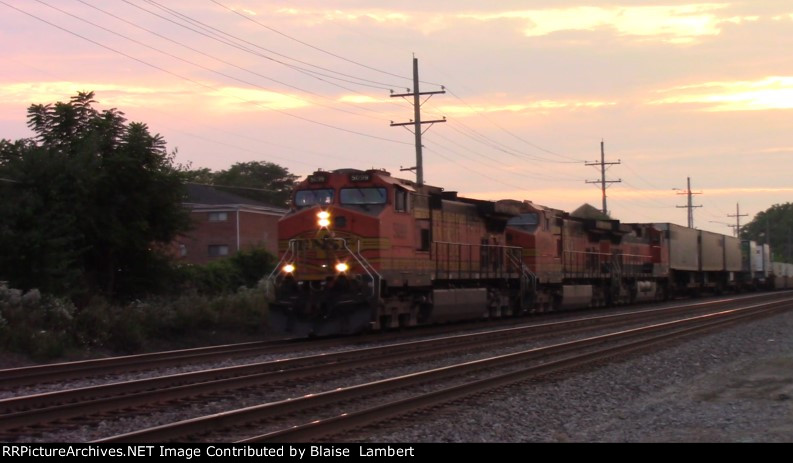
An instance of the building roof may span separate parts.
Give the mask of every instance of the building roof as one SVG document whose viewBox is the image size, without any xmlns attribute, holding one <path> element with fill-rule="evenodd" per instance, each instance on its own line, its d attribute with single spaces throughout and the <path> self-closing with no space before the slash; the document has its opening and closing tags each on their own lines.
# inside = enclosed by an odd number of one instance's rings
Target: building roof
<svg viewBox="0 0 793 463">
<path fill-rule="evenodd" d="M 585 203 L 570 214 L 573 217 L 581 218 L 585 219 L 606 220 L 613 220 L 612 218 L 602 212 L 602 211 L 587 203 Z"/>
<path fill-rule="evenodd" d="M 191 183 L 186 183 L 186 195 L 183 203 L 198 206 L 247 206 L 258 209 L 266 209 L 285 213 L 287 209 L 275 206 L 224 191 L 210 185 Z"/>
</svg>

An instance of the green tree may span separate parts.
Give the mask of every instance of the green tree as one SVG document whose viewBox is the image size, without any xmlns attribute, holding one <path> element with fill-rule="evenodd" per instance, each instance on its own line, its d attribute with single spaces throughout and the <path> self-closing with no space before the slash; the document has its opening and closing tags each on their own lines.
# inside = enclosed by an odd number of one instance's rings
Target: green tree
<svg viewBox="0 0 793 463">
<path fill-rule="evenodd" d="M 214 183 L 215 173 L 208 168 L 194 169 L 190 169 L 189 165 L 182 171 L 182 175 L 185 182 L 190 183 L 203 184 L 210 185 Z"/>
<path fill-rule="evenodd" d="M 742 239 L 754 240 L 759 243 L 770 243 L 773 261 L 793 262 L 793 202 L 784 204 L 775 204 L 765 211 L 758 213 L 752 221 L 741 227 L 740 235 Z"/>
<path fill-rule="evenodd" d="M 77 288 L 81 283 L 80 272 L 77 268 L 80 262 L 80 248 L 85 240 L 75 223 L 76 217 L 62 207 L 52 207 L 62 201 L 70 201 L 70 191 L 60 192 L 78 172 L 64 158 L 37 146 L 30 140 L 20 140 L 14 143 L 4 140 L 0 141 L 0 207 L 0 280 L 7 280 L 15 287 L 29 289 L 34 287 L 46 292 L 62 293 L 67 288 Z"/>
<path fill-rule="evenodd" d="M 35 134 L 35 139 L 0 142 L 0 178 L 12 179 L 0 188 L 5 199 L 0 207 L 4 223 L 0 230 L 0 277 L 22 288 L 43 287 L 57 294 L 75 296 L 99 292 L 114 296 L 130 296 L 151 287 L 165 268 L 166 259 L 162 249 L 189 225 L 188 215 L 181 205 L 184 192 L 181 173 L 174 167 L 173 156 L 166 151 L 164 140 L 158 135 L 152 135 L 145 124 L 134 122 L 127 124 L 122 112 L 115 109 L 100 111 L 93 108 L 93 92 L 79 94 L 66 103 L 29 106 L 28 125 Z"/>
<path fill-rule="evenodd" d="M 285 207 L 287 203 L 298 176 L 289 173 L 288 169 L 273 163 L 262 161 L 235 163 L 230 169 L 217 172 L 214 176 L 214 183 L 218 188 L 238 195 L 243 196 L 275 206 Z"/>
</svg>

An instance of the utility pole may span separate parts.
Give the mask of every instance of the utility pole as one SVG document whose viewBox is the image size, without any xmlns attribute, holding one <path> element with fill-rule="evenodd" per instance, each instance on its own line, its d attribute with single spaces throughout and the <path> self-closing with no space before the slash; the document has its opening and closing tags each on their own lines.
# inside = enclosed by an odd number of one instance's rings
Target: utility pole
<svg viewBox="0 0 793 463">
<path fill-rule="evenodd" d="M 407 89 L 408 93 L 400 94 L 394 94 L 392 90 L 391 97 L 413 97 L 414 117 L 410 122 L 398 123 L 391 122 L 390 126 L 414 126 L 413 131 L 415 138 L 416 160 L 416 166 L 400 170 L 415 170 L 416 174 L 416 183 L 420 186 L 424 184 L 423 173 L 422 145 L 421 138 L 423 133 L 421 129 L 421 124 L 430 124 L 430 126 L 435 123 L 446 122 L 446 119 L 425 121 L 421 121 L 421 105 L 424 103 L 419 100 L 422 95 L 429 95 L 426 101 L 434 94 L 444 94 L 445 90 L 443 86 L 441 91 L 427 92 L 420 92 L 419 88 L 418 65 L 418 60 L 413 56 L 413 92 Z"/>
<path fill-rule="evenodd" d="M 607 165 L 617 165 L 622 162 L 619 160 L 615 162 L 605 162 L 604 146 L 604 142 L 601 140 L 601 158 L 600 162 L 586 162 L 585 166 L 600 166 L 601 170 L 601 179 L 592 181 L 588 180 L 584 181 L 587 183 L 600 183 L 602 192 L 602 213 L 608 216 L 606 188 L 607 190 L 607 184 L 614 183 L 620 183 L 622 179 L 614 180 L 606 180 L 606 176 L 605 174 Z"/>
<path fill-rule="evenodd" d="M 735 232 L 735 237 L 739 236 L 740 226 L 740 217 L 746 217 L 749 215 L 747 214 L 740 214 L 739 203 L 736 203 L 736 213 L 737 214 L 733 215 L 728 214 L 728 217 L 735 217 L 736 219 Z"/>
<path fill-rule="evenodd" d="M 702 205 L 698 205 L 696 206 L 692 205 L 692 194 L 702 194 L 702 192 L 691 192 L 691 186 L 690 177 L 687 177 L 687 190 L 676 194 L 686 194 L 688 198 L 687 205 L 685 206 L 675 206 L 678 208 L 688 208 L 688 228 L 694 228 L 693 213 L 693 208 L 702 207 Z"/>
</svg>

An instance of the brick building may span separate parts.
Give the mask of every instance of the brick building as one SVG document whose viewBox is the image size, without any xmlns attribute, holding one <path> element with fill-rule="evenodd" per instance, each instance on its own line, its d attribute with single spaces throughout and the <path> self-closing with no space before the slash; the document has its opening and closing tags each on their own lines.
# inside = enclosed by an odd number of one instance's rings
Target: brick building
<svg viewBox="0 0 793 463">
<path fill-rule="evenodd" d="M 194 228 L 177 239 L 175 243 L 177 254 L 183 261 L 195 264 L 203 264 L 216 259 L 232 255 L 238 251 L 263 246 L 274 255 L 277 255 L 278 238 L 277 233 L 277 223 L 287 210 L 219 190 L 207 185 L 186 184 L 187 196 L 183 204 L 190 209 Z"/>
</svg>

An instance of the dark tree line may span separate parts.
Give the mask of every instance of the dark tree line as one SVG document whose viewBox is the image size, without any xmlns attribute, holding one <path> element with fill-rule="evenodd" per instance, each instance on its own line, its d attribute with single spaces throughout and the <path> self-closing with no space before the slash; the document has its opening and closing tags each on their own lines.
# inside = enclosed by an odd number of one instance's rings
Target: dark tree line
<svg viewBox="0 0 793 463">
<path fill-rule="evenodd" d="M 288 169 L 273 163 L 261 161 L 253 161 L 234 164 L 229 169 L 215 172 L 207 168 L 185 171 L 185 177 L 187 181 L 195 183 L 213 185 L 218 189 L 268 204 L 273 206 L 286 207 L 298 176 L 289 173 Z"/>
<path fill-rule="evenodd" d="M 793 202 L 783 204 L 776 204 L 764 211 L 758 213 L 752 221 L 741 227 L 740 238 L 753 240 L 759 243 L 770 244 L 773 256 L 772 260 L 793 263 Z"/>
<path fill-rule="evenodd" d="M 0 279 L 8 280 L 15 287 L 26 288 L 37 287 L 43 291 L 75 297 L 96 293 L 111 295 L 131 294 L 152 284 L 165 259 L 160 249 L 188 227 L 188 217 L 181 205 L 184 192 L 181 173 L 175 168 L 172 155 L 166 151 L 164 140 L 158 134 L 151 134 L 146 124 L 135 122 L 127 123 L 123 113 L 114 108 L 100 111 L 94 108 L 94 92 L 80 93 L 69 101 L 46 105 L 34 104 L 28 108 L 28 125 L 35 134 L 34 138 L 14 141 L 0 140 L 0 178 L 5 178 L 0 187 L 0 218 Z"/>
<path fill-rule="evenodd" d="M 227 191 L 278 206 L 285 205 L 297 177 L 281 166 L 266 162 L 239 163 L 224 171 L 212 172 L 208 169 L 189 170 L 175 164 L 174 153 L 167 152 L 165 142 L 159 134 L 151 134 L 146 124 L 126 121 L 123 113 L 115 108 L 101 111 L 94 108 L 94 92 L 76 94 L 70 101 L 44 105 L 35 104 L 28 107 L 27 122 L 35 137 L 15 141 L 0 139 L 0 279 L 19 289 L 37 288 L 47 293 L 70 297 L 78 302 L 98 293 L 115 298 L 139 297 L 151 292 L 159 292 L 181 278 L 174 273 L 169 245 L 178 235 L 190 229 L 189 215 L 182 205 L 185 195 L 184 182 L 224 185 Z"/>
</svg>

